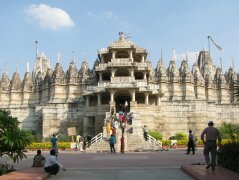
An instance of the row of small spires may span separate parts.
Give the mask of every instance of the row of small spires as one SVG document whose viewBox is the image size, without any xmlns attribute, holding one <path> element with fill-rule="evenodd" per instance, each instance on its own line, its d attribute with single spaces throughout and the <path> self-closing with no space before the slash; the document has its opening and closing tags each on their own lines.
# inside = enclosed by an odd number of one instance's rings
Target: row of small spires
<svg viewBox="0 0 239 180">
<path fill-rule="evenodd" d="M 173 55 L 171 61 L 176 61 L 177 57 L 176 55 L 176 51 L 174 48 L 173 53 Z M 37 59 L 42 58 L 46 58 L 46 57 L 43 52 L 40 55 L 39 53 Z M 26 64 L 26 72 L 30 72 L 29 63 L 28 61 Z M 71 63 L 76 63 L 76 58 L 74 52 L 73 53 L 73 60 L 72 58 Z M 58 53 L 57 58 L 57 63 L 60 63 L 60 53 Z M 4 71 L 2 72 L 7 73 L 7 67 L 6 62 L 4 66 Z M 185 60 L 188 61 L 188 50 L 186 50 L 186 55 Z M 14 72 L 18 73 L 18 63 L 16 63 L 16 71 Z M 234 64 L 232 67 L 231 65 L 229 69 L 233 69 L 234 71 Z M 49 63 L 49 67 L 51 68 L 50 59 L 48 59 Z M 161 53 L 161 57 L 160 60 L 164 59 L 163 58 L 162 55 L 162 51 Z M 84 58 L 83 62 L 87 62 L 86 58 Z M 203 51 L 207 51 L 206 48 L 203 48 Z M 222 67 L 221 68 L 222 70 Z"/>
</svg>

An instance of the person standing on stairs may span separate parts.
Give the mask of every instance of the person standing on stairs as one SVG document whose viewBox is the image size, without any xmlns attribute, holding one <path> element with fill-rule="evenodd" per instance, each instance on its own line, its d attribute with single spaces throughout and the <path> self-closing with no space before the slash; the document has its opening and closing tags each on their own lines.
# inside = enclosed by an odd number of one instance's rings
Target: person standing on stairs
<svg viewBox="0 0 239 180">
<path fill-rule="evenodd" d="M 112 133 L 111 136 L 109 140 L 111 153 L 115 153 L 116 152 L 115 149 L 114 145 L 116 142 L 115 137 Z"/>
<path fill-rule="evenodd" d="M 145 124 L 143 128 L 143 133 L 145 141 L 147 141 L 148 137 L 146 136 L 148 136 L 147 133 L 147 128 L 146 130 L 147 126 Z"/>
</svg>

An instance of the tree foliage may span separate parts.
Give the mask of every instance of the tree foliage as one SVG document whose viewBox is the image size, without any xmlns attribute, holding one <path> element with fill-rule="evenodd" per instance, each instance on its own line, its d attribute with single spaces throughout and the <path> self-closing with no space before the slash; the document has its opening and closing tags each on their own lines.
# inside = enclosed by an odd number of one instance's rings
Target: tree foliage
<svg viewBox="0 0 239 180">
<path fill-rule="evenodd" d="M 222 138 L 231 140 L 233 142 L 239 140 L 239 125 L 235 124 L 234 124 L 223 122 L 220 128 L 219 129 L 222 135 Z"/>
<path fill-rule="evenodd" d="M 162 140 L 163 136 L 159 131 L 148 131 L 148 134 L 152 136 L 153 137 L 158 140 Z"/>
<path fill-rule="evenodd" d="M 26 158 L 25 151 L 26 153 L 25 147 L 31 143 L 30 137 L 29 137 L 27 132 L 23 130 L 21 130 L 19 126 L 20 122 L 16 118 L 11 116 L 10 113 L 4 110 L 0 110 L 0 157 L 4 155 L 6 155 L 11 158 L 14 162 L 18 162 L 24 158 Z"/>
<path fill-rule="evenodd" d="M 173 140 L 188 140 L 188 135 L 182 132 L 178 132 L 174 135 L 176 136 L 172 136 L 168 139 Z"/>
</svg>

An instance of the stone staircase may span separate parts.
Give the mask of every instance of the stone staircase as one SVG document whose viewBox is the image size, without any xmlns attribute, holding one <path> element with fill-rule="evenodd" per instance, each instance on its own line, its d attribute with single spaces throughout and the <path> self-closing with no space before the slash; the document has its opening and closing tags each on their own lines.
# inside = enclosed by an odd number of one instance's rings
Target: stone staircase
<svg viewBox="0 0 239 180">
<path fill-rule="evenodd" d="M 152 137 L 148 135 L 148 141 L 145 141 L 144 137 L 143 136 L 143 130 L 142 133 L 134 134 L 133 135 L 132 127 L 133 129 L 132 125 L 127 125 L 124 135 L 125 143 L 125 152 L 133 152 L 152 151 L 156 151 L 161 149 L 162 148 L 162 144 L 161 144 Z M 95 142 L 90 145 L 90 146 L 86 148 L 86 152 L 110 152 L 109 137 L 103 137 L 103 134 L 102 137 Z M 122 132 L 120 127 L 119 126 L 116 137 L 116 142 L 115 146 L 116 152 L 120 152 L 121 148 L 121 142 Z"/>
</svg>

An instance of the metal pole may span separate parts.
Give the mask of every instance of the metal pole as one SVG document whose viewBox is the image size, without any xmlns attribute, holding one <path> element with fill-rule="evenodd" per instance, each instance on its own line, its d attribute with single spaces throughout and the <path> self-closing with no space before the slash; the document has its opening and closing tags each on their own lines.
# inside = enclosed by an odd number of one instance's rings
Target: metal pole
<svg viewBox="0 0 239 180">
<path fill-rule="evenodd" d="M 210 36 L 208 36 L 208 43 L 209 53 L 210 51 L 210 41 L 209 43 Z"/>
<path fill-rule="evenodd" d="M 37 51 L 38 48 L 37 43 L 38 45 L 38 41 L 35 41 L 36 49 L 36 59 L 38 55 L 38 51 L 37 53 L 38 49 Z"/>
</svg>

